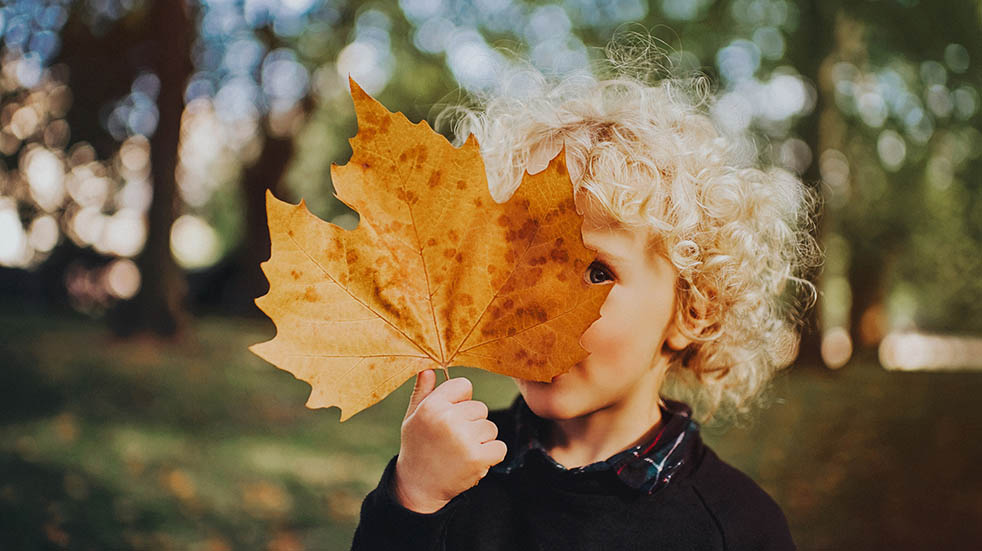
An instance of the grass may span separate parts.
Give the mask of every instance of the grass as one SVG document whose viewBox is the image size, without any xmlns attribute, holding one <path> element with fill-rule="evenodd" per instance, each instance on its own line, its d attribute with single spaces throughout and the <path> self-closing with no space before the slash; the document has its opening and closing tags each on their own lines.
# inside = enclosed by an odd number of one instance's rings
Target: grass
<svg viewBox="0 0 982 551">
<path fill-rule="evenodd" d="M 7 310 L 0 319 L 0 549 L 182 549 L 216 551 L 230 549 L 348 549 L 362 497 L 373 488 L 384 465 L 398 449 L 399 427 L 410 385 L 341 425 L 336 410 L 308 410 L 303 405 L 310 387 L 250 354 L 245 347 L 273 335 L 271 323 L 209 317 L 196 321 L 193 340 L 177 345 L 142 339 L 123 341 L 113 339 L 100 323 L 81 318 L 15 314 Z M 982 518 L 982 440 L 978 396 L 982 395 L 982 373 L 890 374 L 865 357 L 836 372 L 804 366 L 782 376 L 774 386 L 775 405 L 761 412 L 750 428 L 705 428 L 705 437 L 720 455 L 755 478 L 784 507 L 800 549 L 889 549 L 970 548 L 982 542 L 978 519 Z M 473 379 L 477 395 L 493 408 L 508 405 L 515 393 L 509 380 L 482 372 L 459 368 L 453 373 Z"/>
</svg>

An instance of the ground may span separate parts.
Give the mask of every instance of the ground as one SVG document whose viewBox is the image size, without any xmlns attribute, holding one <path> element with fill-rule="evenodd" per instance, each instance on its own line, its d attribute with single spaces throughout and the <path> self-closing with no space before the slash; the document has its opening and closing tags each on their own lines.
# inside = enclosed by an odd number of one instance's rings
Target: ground
<svg viewBox="0 0 982 551">
<path fill-rule="evenodd" d="M 337 410 L 308 410 L 303 406 L 310 387 L 249 353 L 245 347 L 273 336 L 269 322 L 212 317 L 196 320 L 191 340 L 169 344 L 146 339 L 115 341 L 101 322 L 77 316 L 15 313 L 5 308 L 0 319 L 0 549 L 183 549 L 215 551 L 229 549 L 348 549 L 361 502 L 398 446 L 399 425 L 410 391 L 408 384 L 381 403 L 340 425 Z M 843 550 L 977 548 L 982 544 L 982 424 L 982 372 L 900 373 L 884 371 L 872 357 L 863 357 L 836 372 L 808 365 L 794 366 L 774 383 L 771 406 L 759 412 L 749 427 L 705 427 L 706 440 L 724 458 L 757 480 L 783 506 L 799 548 Z M 506 406 L 516 393 L 511 381 L 494 375 L 457 367 L 450 374 L 473 379 L 477 395 L 493 408 Z"/>
</svg>

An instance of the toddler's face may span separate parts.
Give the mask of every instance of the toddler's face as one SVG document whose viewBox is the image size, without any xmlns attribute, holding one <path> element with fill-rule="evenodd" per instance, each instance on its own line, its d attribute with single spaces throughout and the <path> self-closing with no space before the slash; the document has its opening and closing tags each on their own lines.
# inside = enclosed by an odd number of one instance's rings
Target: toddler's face
<svg viewBox="0 0 982 551">
<path fill-rule="evenodd" d="M 642 232 L 615 226 L 594 208 L 584 204 L 583 240 L 587 247 L 597 251 L 598 257 L 584 275 L 590 284 L 613 286 L 601 310 L 601 316 L 582 336 L 581 343 L 590 355 L 568 372 L 553 379 L 549 384 L 516 379 L 516 383 L 529 406 L 538 416 L 551 419 L 570 419 L 583 416 L 605 408 L 623 406 L 630 402 L 656 403 L 668 364 L 669 351 L 664 348 L 681 349 L 690 342 L 675 329 L 674 316 L 677 271 L 667 259 L 647 249 L 648 239 Z"/>
</svg>

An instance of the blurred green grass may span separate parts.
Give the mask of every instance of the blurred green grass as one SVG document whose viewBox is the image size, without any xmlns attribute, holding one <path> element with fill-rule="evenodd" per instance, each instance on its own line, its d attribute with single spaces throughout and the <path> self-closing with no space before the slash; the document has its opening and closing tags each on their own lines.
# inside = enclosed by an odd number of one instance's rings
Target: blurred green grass
<svg viewBox="0 0 982 551">
<path fill-rule="evenodd" d="M 26 315 L 3 310 L 0 321 L 0 549 L 183 549 L 217 551 L 227 549 L 348 549 L 362 497 L 373 488 L 384 465 L 398 449 L 399 427 L 411 385 L 405 385 L 384 401 L 340 425 L 338 410 L 308 410 L 303 406 L 310 387 L 249 353 L 246 346 L 270 338 L 275 330 L 269 322 L 212 317 L 196 320 L 191 341 L 171 345 L 148 339 L 114 340 L 101 324 L 81 317 Z M 800 549 L 903 549 L 970 548 L 982 542 L 978 520 L 982 518 L 982 418 L 978 407 L 982 373 L 888 373 L 871 358 L 861 358 L 837 372 L 802 365 L 780 376 L 771 391 L 773 405 L 757 414 L 750 428 L 705 427 L 706 440 L 726 459 L 756 479 L 784 507 Z M 509 379 L 458 367 L 451 372 L 474 380 L 477 396 L 494 408 L 508 405 L 516 393 Z"/>
</svg>

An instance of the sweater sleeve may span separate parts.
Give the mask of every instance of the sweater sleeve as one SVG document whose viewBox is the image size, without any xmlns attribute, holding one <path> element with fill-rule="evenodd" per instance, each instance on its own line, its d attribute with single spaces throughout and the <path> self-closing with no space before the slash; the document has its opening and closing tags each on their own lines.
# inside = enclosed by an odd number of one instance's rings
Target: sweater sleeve
<svg viewBox="0 0 982 551">
<path fill-rule="evenodd" d="M 360 521 L 354 535 L 352 551 L 389 551 L 396 549 L 411 551 L 444 551 L 448 523 L 465 496 L 459 496 L 438 511 L 428 514 L 417 513 L 404 507 L 396 501 L 393 491 L 393 481 L 397 455 L 394 456 L 385 468 L 378 486 L 365 497 L 361 508 Z"/>
</svg>

